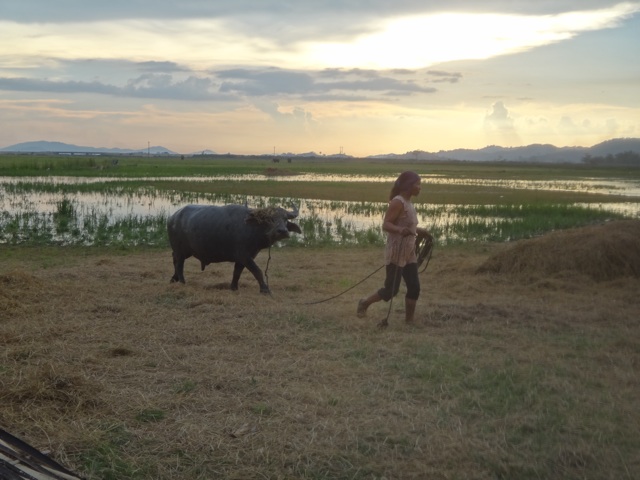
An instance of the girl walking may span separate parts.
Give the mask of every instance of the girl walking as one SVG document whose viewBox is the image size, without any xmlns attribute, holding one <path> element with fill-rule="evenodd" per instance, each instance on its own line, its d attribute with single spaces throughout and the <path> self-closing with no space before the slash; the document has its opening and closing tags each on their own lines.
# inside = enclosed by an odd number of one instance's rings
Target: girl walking
<svg viewBox="0 0 640 480">
<path fill-rule="evenodd" d="M 389 205 L 384 217 L 382 228 L 387 234 L 387 240 L 384 253 L 386 268 L 386 275 L 384 286 L 366 298 L 359 300 L 357 308 L 357 316 L 361 318 L 366 316 L 367 309 L 372 304 L 382 300 L 388 302 L 398 293 L 401 277 L 405 282 L 407 289 L 405 297 L 405 321 L 410 324 L 414 322 L 416 305 L 420 292 L 420 286 L 416 253 L 415 248 L 415 242 L 417 234 L 430 235 L 425 229 L 419 229 L 417 214 L 411 200 L 412 196 L 417 196 L 421 190 L 421 180 L 419 175 L 412 171 L 405 171 L 398 176 L 391 190 Z M 388 325 L 386 318 L 380 322 L 378 326 L 383 328 Z"/>
</svg>

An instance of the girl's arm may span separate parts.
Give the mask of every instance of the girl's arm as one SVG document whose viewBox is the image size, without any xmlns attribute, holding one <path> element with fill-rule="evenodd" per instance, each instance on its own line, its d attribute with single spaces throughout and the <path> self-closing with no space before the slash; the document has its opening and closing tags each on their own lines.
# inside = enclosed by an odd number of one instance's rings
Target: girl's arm
<svg viewBox="0 0 640 480">
<path fill-rule="evenodd" d="M 400 227 L 395 224 L 403 211 L 404 207 L 401 201 L 396 199 L 390 200 L 389 206 L 385 214 L 385 215 L 382 227 L 384 231 L 391 233 L 400 234 L 403 236 L 412 235 L 412 233 L 410 229 L 406 227 Z"/>
</svg>

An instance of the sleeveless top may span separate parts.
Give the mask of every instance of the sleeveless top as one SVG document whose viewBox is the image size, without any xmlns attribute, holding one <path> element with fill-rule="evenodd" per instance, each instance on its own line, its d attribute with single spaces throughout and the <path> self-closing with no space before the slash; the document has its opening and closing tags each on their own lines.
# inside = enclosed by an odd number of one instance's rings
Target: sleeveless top
<svg viewBox="0 0 640 480">
<path fill-rule="evenodd" d="M 394 224 L 399 227 L 407 227 L 411 230 L 412 235 L 403 236 L 398 233 L 387 232 L 387 241 L 385 249 L 385 261 L 386 265 L 393 264 L 403 268 L 406 264 L 416 263 L 417 259 L 415 251 L 415 242 L 417 231 L 418 220 L 416 211 L 412 203 L 406 200 L 400 195 L 393 198 L 401 201 L 404 207 L 403 211 Z"/>
</svg>

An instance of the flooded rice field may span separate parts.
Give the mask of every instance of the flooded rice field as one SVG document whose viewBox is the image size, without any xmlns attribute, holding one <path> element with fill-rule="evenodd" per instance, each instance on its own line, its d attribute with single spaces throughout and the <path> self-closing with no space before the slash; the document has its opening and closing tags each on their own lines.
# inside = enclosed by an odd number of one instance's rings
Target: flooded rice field
<svg viewBox="0 0 640 480">
<path fill-rule="evenodd" d="M 344 243 L 367 244 L 383 244 L 384 238 L 381 225 L 386 203 L 341 201 L 238 195 L 224 195 L 178 191 L 162 191 L 143 185 L 154 178 L 72 177 L 0 177 L 0 243 L 8 244 L 149 245 L 166 245 L 165 223 L 168 216 L 183 205 L 193 203 L 221 205 L 233 203 L 246 204 L 253 208 L 269 206 L 299 207 L 300 213 L 297 221 L 303 230 L 303 236 L 293 236 L 287 243 L 310 245 Z M 623 217 L 640 218 L 640 203 L 631 199 L 627 202 L 536 206 L 532 205 L 416 205 L 421 225 L 426 226 L 442 244 L 472 241 L 494 241 L 518 238 L 551 229 L 571 226 L 570 219 L 578 223 Z M 553 181 L 487 180 L 466 178 L 456 179 L 438 176 L 425 176 L 424 181 L 430 184 L 472 185 L 531 190 L 567 191 L 636 197 L 640 197 L 640 181 L 590 179 Z M 376 182 L 390 184 L 396 178 L 381 176 L 371 177 L 363 176 L 315 175 L 270 176 L 258 175 L 199 177 L 162 177 L 161 180 L 196 182 L 218 180 L 250 182 L 264 180 L 279 182 Z"/>
<path fill-rule="evenodd" d="M 395 176 L 342 175 L 334 174 L 307 174 L 279 175 L 275 176 L 258 174 L 248 174 L 246 175 L 194 176 L 175 177 L 82 177 L 60 176 L 52 177 L 48 176 L 34 177 L 0 177 L 0 185 L 7 184 L 34 183 L 53 185 L 96 184 L 123 182 L 157 181 L 155 180 L 170 181 L 205 182 L 225 180 L 246 182 L 257 181 L 290 182 L 361 182 L 390 184 L 395 180 Z M 532 190 L 564 191 L 640 197 L 640 181 L 615 179 L 605 180 L 598 178 L 585 178 L 578 180 L 525 180 L 503 179 L 453 178 L 447 176 L 437 175 L 422 175 L 423 181 L 430 184 L 439 185 L 457 185 L 495 187 Z"/>
</svg>

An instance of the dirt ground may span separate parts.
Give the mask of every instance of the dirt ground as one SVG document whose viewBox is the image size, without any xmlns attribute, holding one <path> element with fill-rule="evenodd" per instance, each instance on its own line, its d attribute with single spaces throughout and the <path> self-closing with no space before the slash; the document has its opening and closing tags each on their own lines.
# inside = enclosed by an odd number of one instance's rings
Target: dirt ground
<svg viewBox="0 0 640 480">
<path fill-rule="evenodd" d="M 421 274 L 422 290 L 414 326 L 404 325 L 402 293 L 392 302 L 388 328 L 380 331 L 375 324 L 387 314 L 388 304 L 372 304 L 365 320 L 355 317 L 357 301 L 382 285 L 383 270 L 336 299 L 314 304 L 347 290 L 382 265 L 381 249 L 272 249 L 267 273 L 272 296 L 261 295 L 254 279 L 245 271 L 238 292 L 229 291 L 231 264 L 209 265 L 203 273 L 195 259 L 186 261 L 186 285 L 168 283 L 172 273 L 170 251 L 109 252 L 11 249 L 0 258 L 0 425 L 88 478 L 640 478 L 640 421 L 638 416 L 640 344 L 640 286 L 638 221 L 505 245 L 481 245 L 436 249 L 426 271 Z M 570 262 L 585 234 L 602 238 L 593 242 L 584 259 Z M 612 254 L 627 260 L 612 274 Z M 598 255 L 613 236 L 618 239 L 607 255 Z M 268 253 L 258 255 L 258 264 L 265 269 Z"/>
</svg>

